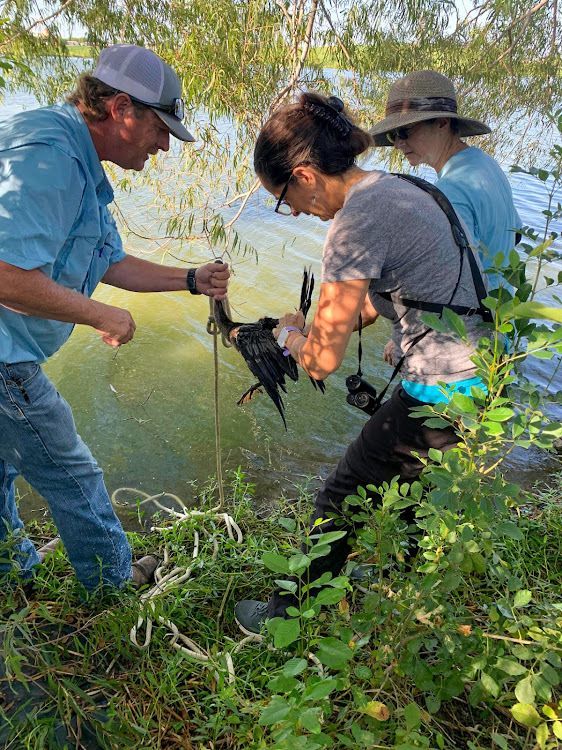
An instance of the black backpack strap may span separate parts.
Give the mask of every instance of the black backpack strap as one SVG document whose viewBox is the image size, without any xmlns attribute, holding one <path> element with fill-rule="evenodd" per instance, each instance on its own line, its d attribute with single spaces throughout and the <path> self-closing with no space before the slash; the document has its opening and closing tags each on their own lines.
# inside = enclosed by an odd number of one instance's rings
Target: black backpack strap
<svg viewBox="0 0 562 750">
<path fill-rule="evenodd" d="M 475 290 L 479 304 L 478 309 L 461 306 L 457 306 L 450 303 L 438 303 L 401 299 L 397 300 L 407 307 L 412 307 L 426 311 L 440 313 L 446 307 L 461 315 L 479 314 L 485 322 L 492 322 L 493 318 L 491 312 L 482 303 L 487 294 L 483 278 L 475 258 L 474 254 L 461 223 L 452 205 L 446 196 L 435 186 L 419 177 L 397 173 L 390 173 L 395 176 L 410 182 L 431 195 L 436 202 L 446 215 L 451 227 L 452 233 L 461 255 L 461 264 L 465 253 L 468 259 Z M 453 299 L 460 280 L 460 275 L 451 299 Z M 382 297 L 389 299 L 389 293 L 382 293 Z"/>
</svg>

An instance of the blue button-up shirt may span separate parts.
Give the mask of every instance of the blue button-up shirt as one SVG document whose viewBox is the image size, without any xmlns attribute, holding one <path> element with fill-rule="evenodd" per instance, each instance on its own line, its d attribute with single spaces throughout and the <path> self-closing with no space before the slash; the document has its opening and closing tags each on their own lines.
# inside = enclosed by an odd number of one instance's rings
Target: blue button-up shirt
<svg viewBox="0 0 562 750">
<path fill-rule="evenodd" d="M 25 270 L 38 269 L 58 284 L 89 297 L 110 266 L 126 257 L 115 223 L 107 207 L 113 199 L 113 193 L 97 154 L 90 133 L 80 112 L 71 103 L 20 113 L 0 123 L 0 260 Z M 0 362 L 7 363 L 26 361 L 42 362 L 58 350 L 70 335 L 74 324 L 19 314 L 0 305 Z"/>
</svg>

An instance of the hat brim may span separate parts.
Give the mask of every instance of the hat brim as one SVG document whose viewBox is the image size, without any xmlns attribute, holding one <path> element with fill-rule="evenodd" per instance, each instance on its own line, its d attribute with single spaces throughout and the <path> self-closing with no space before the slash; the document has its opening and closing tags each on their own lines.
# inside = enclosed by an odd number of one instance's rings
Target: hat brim
<svg viewBox="0 0 562 750">
<path fill-rule="evenodd" d="M 194 142 L 195 138 L 187 129 L 178 118 L 171 114 L 154 109 L 151 108 L 154 113 L 164 122 L 173 136 L 182 141 L 187 142 Z"/>
<path fill-rule="evenodd" d="M 392 130 L 421 122 L 438 118 L 444 118 L 453 119 L 458 120 L 459 126 L 457 134 L 462 137 L 481 135 L 490 133 L 491 129 L 483 123 L 473 119 L 461 117 L 455 113 L 444 111 L 417 111 L 410 111 L 402 112 L 392 114 L 385 118 L 374 126 L 369 131 L 373 138 L 375 146 L 392 146 L 387 137 L 387 133 Z"/>
</svg>

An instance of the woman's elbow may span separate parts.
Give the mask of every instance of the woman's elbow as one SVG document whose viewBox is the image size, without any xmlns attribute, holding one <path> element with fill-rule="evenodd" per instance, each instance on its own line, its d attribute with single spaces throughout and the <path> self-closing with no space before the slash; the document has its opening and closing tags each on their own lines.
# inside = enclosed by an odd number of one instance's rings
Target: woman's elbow
<svg viewBox="0 0 562 750">
<path fill-rule="evenodd" d="M 343 361 L 343 357 L 331 357 L 329 358 L 324 358 L 324 360 L 320 362 L 311 362 L 310 365 L 303 363 L 304 368 L 308 375 L 316 380 L 325 380 L 330 375 L 339 369 Z"/>
</svg>

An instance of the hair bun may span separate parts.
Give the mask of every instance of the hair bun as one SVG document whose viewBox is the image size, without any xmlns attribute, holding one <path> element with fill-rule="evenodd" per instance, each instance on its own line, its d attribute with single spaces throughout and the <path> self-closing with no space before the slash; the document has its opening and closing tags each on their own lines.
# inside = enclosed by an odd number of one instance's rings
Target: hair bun
<svg viewBox="0 0 562 750">
<path fill-rule="evenodd" d="M 327 100 L 327 104 L 338 113 L 342 113 L 344 108 L 344 104 L 342 100 L 335 96 L 330 96 Z"/>
</svg>

